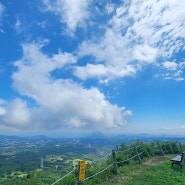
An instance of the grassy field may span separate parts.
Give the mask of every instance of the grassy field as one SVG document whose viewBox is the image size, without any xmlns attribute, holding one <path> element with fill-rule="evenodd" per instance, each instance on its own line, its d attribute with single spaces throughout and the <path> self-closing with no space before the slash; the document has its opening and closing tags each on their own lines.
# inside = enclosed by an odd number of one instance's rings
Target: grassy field
<svg viewBox="0 0 185 185">
<path fill-rule="evenodd" d="M 173 169 L 171 166 L 171 162 L 169 160 L 171 156 L 163 156 L 161 157 L 156 157 L 149 160 L 140 164 L 125 165 L 122 167 L 118 168 L 118 175 L 113 176 L 110 178 L 98 184 L 101 185 L 113 185 L 111 184 L 118 185 L 185 185 L 185 165 L 184 165 L 182 170 L 178 165 L 174 165 Z M 86 184 L 91 184 L 90 182 Z"/>
</svg>

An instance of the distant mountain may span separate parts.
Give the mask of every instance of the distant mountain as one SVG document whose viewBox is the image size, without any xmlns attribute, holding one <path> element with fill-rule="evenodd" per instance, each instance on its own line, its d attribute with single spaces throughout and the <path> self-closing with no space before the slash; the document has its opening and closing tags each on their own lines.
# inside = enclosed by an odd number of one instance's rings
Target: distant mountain
<svg viewBox="0 0 185 185">
<path fill-rule="evenodd" d="M 97 132 L 93 132 L 88 138 L 93 139 L 106 139 L 107 138 L 102 132 L 96 131 Z"/>
<path fill-rule="evenodd" d="M 52 139 L 50 137 L 43 135 L 34 135 L 36 136 L 32 136 L 28 137 L 29 139 L 36 140 L 43 140 Z"/>
</svg>

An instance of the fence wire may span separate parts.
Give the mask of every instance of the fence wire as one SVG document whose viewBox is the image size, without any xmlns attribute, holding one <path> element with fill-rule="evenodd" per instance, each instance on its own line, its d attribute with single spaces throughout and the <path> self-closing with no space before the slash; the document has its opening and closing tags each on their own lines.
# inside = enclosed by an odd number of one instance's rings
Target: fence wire
<svg viewBox="0 0 185 185">
<path fill-rule="evenodd" d="M 111 153 L 107 154 L 107 155 L 96 160 L 91 161 L 91 163 L 95 163 L 101 160 L 110 156 L 111 156 Z"/>
<path fill-rule="evenodd" d="M 115 162 L 113 163 L 118 164 L 126 162 L 132 160 L 130 159 L 134 159 L 134 158 L 139 156 L 145 152 L 143 151 L 141 152 L 140 153 L 133 156 L 128 159 L 121 161 Z"/>
<path fill-rule="evenodd" d="M 124 150 L 120 150 L 114 152 L 116 153 L 123 153 L 128 151 L 133 150 L 136 148 L 138 148 L 142 145 L 137 145 L 139 146 L 135 146 Z"/>
<path fill-rule="evenodd" d="M 103 169 L 95 174 L 89 177 L 88 177 L 82 181 L 81 182 L 87 181 L 88 180 L 102 173 L 111 167 L 115 164 L 116 164 L 128 161 L 138 156 L 139 156 L 145 152 L 143 151 L 141 152 L 140 153 L 135 155 L 128 159 L 123 161 L 115 162 L 107 167 Z"/>
<path fill-rule="evenodd" d="M 115 161 L 111 164 L 105 168 L 96 173 L 95 174 L 88 177 L 81 181 L 81 183 L 90 179 L 102 173 L 116 164 L 118 164 L 126 162 L 131 160 L 137 157 L 140 158 L 140 154 L 141 155 L 145 152 L 147 151 L 143 151 L 139 153 L 138 153 L 127 159 L 120 161 Z M 123 153 L 131 150 L 135 150 L 135 148 L 137 152 L 137 148 L 141 147 L 143 145 L 137 145 L 139 146 L 134 146 L 124 150 L 119 150 L 114 152 L 117 153 Z M 54 185 L 56 184 L 60 181 L 64 179 L 64 178 L 68 176 L 76 170 L 76 168 L 75 168 L 67 174 L 56 181 L 52 184 L 50 185 Z M 107 154 L 107 155 L 96 160 L 91 161 L 91 164 L 95 163 L 104 159 L 111 156 L 112 153 L 111 153 Z M 161 152 L 161 149 L 157 150 L 152 151 L 154 152 Z M 166 150 L 168 151 L 164 151 L 167 152 L 172 151 L 170 150 Z"/>
<path fill-rule="evenodd" d="M 67 174 L 62 177 L 50 185 L 55 185 L 56 184 L 60 181 L 64 179 L 64 178 L 68 176 L 76 170 L 75 168 Z"/>
<path fill-rule="evenodd" d="M 114 165 L 112 164 L 110 165 L 109 166 L 105 168 L 93 175 L 89 177 L 88 177 L 82 181 L 80 182 L 83 182 L 92 178 L 102 173 Z"/>
<path fill-rule="evenodd" d="M 115 153 L 123 153 L 134 149 L 134 147 L 130 148 L 127 148 L 129 149 L 115 151 Z"/>
</svg>

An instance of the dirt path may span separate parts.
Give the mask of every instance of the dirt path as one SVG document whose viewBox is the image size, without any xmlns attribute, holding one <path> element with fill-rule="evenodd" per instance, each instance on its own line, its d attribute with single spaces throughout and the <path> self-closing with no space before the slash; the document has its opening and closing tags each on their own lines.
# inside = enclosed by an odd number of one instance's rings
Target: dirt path
<svg viewBox="0 0 185 185">
<path fill-rule="evenodd" d="M 152 159 L 148 160 L 150 161 L 144 162 L 144 164 L 149 165 L 149 166 L 158 164 L 163 162 L 166 161 L 170 160 L 170 158 L 166 156 L 159 156 L 161 157 L 156 157 Z"/>
</svg>

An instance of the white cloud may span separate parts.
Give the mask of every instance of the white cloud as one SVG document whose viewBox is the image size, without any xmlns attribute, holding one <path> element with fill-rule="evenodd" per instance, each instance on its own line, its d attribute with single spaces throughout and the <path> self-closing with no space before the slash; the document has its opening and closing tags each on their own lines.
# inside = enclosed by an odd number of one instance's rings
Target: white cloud
<svg viewBox="0 0 185 185">
<path fill-rule="evenodd" d="M 185 125 L 179 125 L 181 126 L 171 127 L 163 127 L 164 130 L 177 130 L 175 131 L 179 130 L 179 131 L 183 130 L 184 132 L 185 126 Z"/>
<path fill-rule="evenodd" d="M 175 70 L 177 69 L 178 64 L 174 62 L 173 62 L 165 61 L 167 62 L 163 62 L 162 64 L 165 69 L 174 71 Z"/>
<path fill-rule="evenodd" d="M 0 20 L 3 15 L 4 11 L 4 7 L 2 3 L 0 3 Z"/>
<path fill-rule="evenodd" d="M 93 65 L 95 64 L 88 64 L 85 66 L 79 66 L 75 67 L 75 69 L 74 74 L 80 78 L 80 79 L 85 80 L 89 78 L 99 78 L 101 82 L 103 78 L 104 79 L 107 79 L 104 81 L 114 80 L 112 79 L 119 78 L 127 76 L 134 76 L 136 72 L 136 70 L 134 66 L 130 65 L 126 65 L 121 68 L 119 65 L 119 67 L 112 65 L 113 66 L 109 65 L 107 67 L 101 64 Z"/>
<path fill-rule="evenodd" d="M 37 26 L 43 28 L 45 28 L 47 23 L 45 22 L 47 21 L 44 21 L 36 23 Z"/>
<path fill-rule="evenodd" d="M 5 100 L 1 99 L 0 100 L 0 116 L 5 114 L 6 112 L 5 106 L 6 102 Z"/>
<path fill-rule="evenodd" d="M 85 65 L 87 66 L 79 66 L 75 67 L 75 71 L 74 74 L 80 78 L 84 80 L 86 80 L 86 79 L 91 77 L 92 78 L 99 76 L 105 76 L 107 73 L 107 68 L 105 68 L 105 66 L 101 64 L 96 65 L 90 64 Z"/>
<path fill-rule="evenodd" d="M 20 60 L 15 62 L 15 66 L 17 67 L 17 71 L 12 76 L 14 87 L 16 89 L 23 95 L 32 98 L 36 103 L 38 107 L 33 108 L 29 110 L 30 118 L 27 123 L 28 128 L 33 121 L 32 128 L 47 128 L 51 129 L 80 128 L 89 129 L 94 128 L 98 129 L 115 128 L 120 127 L 127 123 L 126 118 L 130 112 L 123 107 L 119 107 L 108 102 L 103 94 L 96 88 L 85 89 L 81 85 L 76 83 L 69 79 L 59 79 L 51 74 L 57 69 L 60 70 L 61 74 L 64 68 L 76 62 L 75 57 L 68 53 L 59 53 L 49 57 L 42 53 L 40 45 L 36 44 L 23 44 L 23 56 Z M 25 108 L 25 112 L 27 112 L 27 108 L 22 103 L 18 110 Z M 11 113 L 10 116 L 15 114 Z M 14 115 L 14 121 L 16 118 Z"/>
<path fill-rule="evenodd" d="M 22 32 L 21 31 L 22 24 L 20 20 L 21 19 L 17 19 L 14 27 L 15 30 L 18 34 Z"/>
<path fill-rule="evenodd" d="M 184 30 L 185 26 L 185 4 L 183 0 L 176 1 L 174 0 L 170 1 L 166 0 L 162 1 L 154 0 L 156 1 L 151 0 L 145 1 L 134 0 L 130 2 L 126 1 L 116 9 L 115 13 L 111 19 L 105 24 L 105 30 L 104 35 L 95 39 L 84 41 L 79 48 L 79 57 L 88 56 L 93 56 L 97 62 L 102 64 L 96 66 L 97 71 L 94 73 L 95 65 L 87 64 L 86 67 L 77 67 L 75 73 L 79 78 L 85 79 L 89 76 L 90 77 L 95 76 L 95 73 L 98 78 L 107 76 L 107 80 L 110 73 L 106 72 L 113 66 L 116 66 L 118 72 L 130 64 L 135 71 L 140 70 L 142 65 L 161 63 L 161 58 L 168 61 L 174 54 L 183 50 L 185 38 L 185 34 Z M 132 70 L 122 74 L 122 77 L 129 76 L 133 76 L 133 72 Z M 116 75 L 116 72 L 114 78 L 120 77 L 121 75 Z"/>
<path fill-rule="evenodd" d="M 41 45 L 33 44 L 24 44 L 23 47 L 24 56 L 23 56 L 22 60 L 15 62 L 15 66 L 19 68 L 17 69 L 22 71 L 13 74 L 13 79 L 16 79 L 14 83 L 14 86 L 19 90 L 21 94 L 25 94 L 34 98 L 39 99 L 37 96 L 39 94 L 32 94 L 32 91 L 36 91 L 38 85 L 41 89 L 41 87 L 46 80 L 48 83 L 52 83 L 52 78 L 50 78 L 50 73 L 54 70 L 59 68 L 59 69 L 63 67 L 68 64 L 74 63 L 76 62 L 75 58 L 71 55 L 67 53 L 63 53 L 59 52 L 59 53 L 55 55 L 50 59 L 40 51 Z M 35 74 L 30 79 L 29 77 L 30 73 L 31 74 Z M 27 77 L 27 81 L 23 80 L 24 76 Z M 44 86 L 43 89 L 44 91 Z"/>
<path fill-rule="evenodd" d="M 148 62 L 151 63 L 155 61 L 157 54 L 157 49 L 152 47 L 148 45 L 136 45 L 134 48 L 134 53 L 133 51 L 134 58 L 138 61 L 144 62 Z"/>
<path fill-rule="evenodd" d="M 3 15 L 5 11 L 5 8 L 1 2 L 0 3 L 0 32 L 4 33 L 4 32 L 1 28 L 2 21 Z"/>
<path fill-rule="evenodd" d="M 132 52 L 133 48 L 131 46 L 129 49 L 129 41 L 122 37 L 121 33 L 117 32 L 115 32 L 111 29 L 107 29 L 105 34 L 100 41 L 96 40 L 97 41 L 88 41 L 83 43 L 80 47 L 78 51 L 78 57 L 82 57 L 86 55 L 92 55 L 95 59 L 97 63 L 102 63 L 100 64 L 88 64 L 84 67 L 76 67 L 75 74 L 79 77 L 83 79 L 95 77 L 101 78 L 101 77 L 109 79 L 113 79 L 128 76 L 134 76 L 137 68 L 138 67 L 137 65 L 133 65 L 131 61 L 130 61 L 133 56 Z"/>
<path fill-rule="evenodd" d="M 20 29 L 21 23 L 22 22 L 18 19 L 17 19 L 15 24 L 15 28 L 18 29 Z"/>
<path fill-rule="evenodd" d="M 53 2 L 54 1 L 46 0 L 42 0 L 45 6 L 46 6 L 46 10 L 54 12 L 56 15 L 60 16 L 60 20 L 62 23 L 66 23 L 68 30 L 73 33 L 76 29 L 79 26 L 83 26 L 84 23 L 89 17 L 88 5 L 91 3 L 91 0 L 82 1 L 80 0 L 57 0 Z"/>
<path fill-rule="evenodd" d="M 28 123 L 30 118 L 30 114 L 28 109 L 27 106 L 26 102 L 25 102 L 20 99 L 16 99 L 12 101 L 8 103 L 7 102 L 6 112 L 3 116 L 3 122 L 7 124 L 5 125 L 8 125 L 16 128 L 17 127 L 24 129 L 26 127 L 27 127 L 26 123 Z"/>
<path fill-rule="evenodd" d="M 146 43 L 152 47 L 157 48 L 159 56 L 167 57 L 171 56 L 173 52 L 177 52 L 184 44 L 185 35 L 184 31 L 185 23 L 185 11 L 184 13 L 185 4 L 182 0 L 178 1 L 156 1 L 151 0 L 147 1 L 132 1 L 129 11 L 129 17 L 134 21 L 130 28 L 131 33 L 128 33 L 134 37 L 131 38 L 138 40 L 142 43 Z"/>
<path fill-rule="evenodd" d="M 167 80 L 174 80 L 179 82 L 180 81 L 184 81 L 185 79 L 184 69 L 185 67 L 185 62 L 175 62 L 165 61 L 167 62 L 163 62 L 161 65 L 161 69 L 162 71 L 160 75 L 158 76 L 161 76 L 165 78 Z"/>
<path fill-rule="evenodd" d="M 105 6 L 105 9 L 107 13 L 107 14 L 111 14 L 114 10 L 115 8 L 114 4 L 113 4 L 109 2 L 109 4 L 108 2 Z"/>
</svg>

